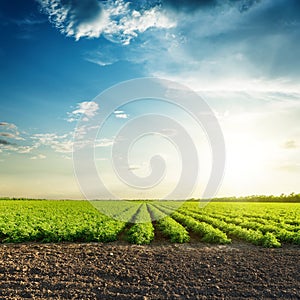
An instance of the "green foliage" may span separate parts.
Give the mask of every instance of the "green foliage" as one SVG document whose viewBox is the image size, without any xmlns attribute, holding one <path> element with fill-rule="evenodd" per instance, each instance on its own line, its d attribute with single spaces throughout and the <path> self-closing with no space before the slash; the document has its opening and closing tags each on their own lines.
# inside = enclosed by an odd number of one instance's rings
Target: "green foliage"
<svg viewBox="0 0 300 300">
<path fill-rule="evenodd" d="M 136 215 L 136 214 L 139 209 L 142 203 L 130 201 L 123 201 L 117 200 L 119 201 L 92 201 L 93 206 L 99 211 L 105 215 L 124 222 L 128 222 L 132 221 L 134 215 Z"/>
<path fill-rule="evenodd" d="M 118 234 L 122 231 L 126 224 L 123 222 L 114 220 L 98 212 L 89 202 L 85 201 L 19 201 L 15 200 L 13 201 L 0 201 L 0 238 L 2 242 L 25 242 L 29 241 L 44 242 L 52 242 L 73 241 L 88 242 L 95 241 L 104 242 L 113 241 L 118 238 Z"/>
<path fill-rule="evenodd" d="M 198 203 L 188 203 L 180 211 L 202 222 L 206 222 L 228 234 L 229 236 L 238 238 L 254 244 L 266 247 L 278 247 L 283 243 L 289 243 L 298 244 L 299 240 L 297 237 L 299 230 L 300 205 L 292 203 L 211 203 L 201 210 Z"/>
<path fill-rule="evenodd" d="M 230 243 L 231 239 L 243 240 L 253 244 L 265 247 L 278 247 L 286 243 L 300 245 L 300 203 L 232 203 L 228 202 L 210 203 L 203 208 L 199 208 L 199 202 L 159 201 L 98 201 L 94 204 L 98 210 L 87 201 L 15 200 L 2 199 L 0 203 L 0 242 L 61 242 L 65 241 L 82 242 L 104 242 L 115 241 L 123 230 L 130 224 L 130 228 L 127 232 L 127 238 L 131 243 L 140 244 L 149 244 L 154 238 L 154 229 L 151 219 L 155 220 L 158 229 L 173 242 L 183 243 L 189 241 L 189 230 L 199 235 L 204 242 L 222 244 Z"/>
<path fill-rule="evenodd" d="M 133 217 L 133 222 L 136 223 L 151 223 L 152 220 L 147 208 L 147 204 L 143 203 L 144 204 L 141 204 L 137 212 Z"/>
<path fill-rule="evenodd" d="M 224 232 L 216 228 L 215 228 L 209 224 L 202 222 L 200 222 L 189 216 L 176 212 L 172 213 L 172 217 L 179 222 L 185 225 L 185 226 L 201 236 L 202 236 L 202 241 L 210 243 L 225 244 L 230 243 L 231 241 Z"/>
<path fill-rule="evenodd" d="M 139 207 L 138 211 L 136 213 L 132 218 L 133 222 L 137 223 L 131 227 L 127 233 L 127 239 L 130 243 L 142 245 L 143 244 L 150 244 L 151 242 L 154 238 L 154 229 L 153 225 L 151 221 L 151 217 L 148 211 L 146 203 L 142 203 Z"/>
<path fill-rule="evenodd" d="M 162 231 L 164 235 L 168 236 L 170 238 L 171 242 L 178 243 L 184 243 L 189 241 L 190 239 L 188 231 L 180 224 L 170 217 L 166 217 L 158 221 L 158 228 Z"/>
<path fill-rule="evenodd" d="M 131 243 L 140 245 L 145 244 L 150 244 L 151 242 L 154 238 L 154 228 L 151 222 L 147 223 L 138 223 L 132 226 L 129 230 L 127 234 L 127 240 Z"/>
<path fill-rule="evenodd" d="M 262 241 L 262 245 L 265 247 L 281 247 L 281 244 L 272 233 L 268 232 L 267 232 L 263 238 Z"/>
<path fill-rule="evenodd" d="M 148 205 L 148 207 L 152 214 L 154 219 L 157 220 L 157 224 L 158 228 L 163 234 L 164 235 L 169 238 L 171 242 L 178 243 L 184 243 L 189 241 L 190 239 L 188 231 L 180 224 L 170 217 L 152 205 Z"/>
</svg>

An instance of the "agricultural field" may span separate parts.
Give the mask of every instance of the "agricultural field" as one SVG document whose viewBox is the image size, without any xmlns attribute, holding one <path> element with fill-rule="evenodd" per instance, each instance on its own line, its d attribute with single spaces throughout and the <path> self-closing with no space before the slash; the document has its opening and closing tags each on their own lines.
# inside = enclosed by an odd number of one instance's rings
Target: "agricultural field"
<svg viewBox="0 0 300 300">
<path fill-rule="evenodd" d="M 149 244 L 158 237 L 163 237 L 173 243 L 187 243 L 193 238 L 206 243 L 221 244 L 229 244 L 233 242 L 244 242 L 265 247 L 280 247 L 285 244 L 300 245 L 300 203 L 212 202 L 201 208 L 198 201 L 189 201 L 180 203 L 176 201 L 96 201 L 92 203 L 85 201 L 17 200 L 0 200 L 0 243 L 39 242 L 110 242 L 122 239 L 134 244 Z"/>
</svg>

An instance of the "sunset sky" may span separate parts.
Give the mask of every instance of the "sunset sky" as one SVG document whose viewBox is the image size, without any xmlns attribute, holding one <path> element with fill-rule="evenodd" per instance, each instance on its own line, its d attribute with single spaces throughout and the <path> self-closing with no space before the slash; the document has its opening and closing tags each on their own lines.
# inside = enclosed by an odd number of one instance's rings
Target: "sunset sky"
<svg viewBox="0 0 300 300">
<path fill-rule="evenodd" d="M 0 0 L 0 30 L 1 34 L 0 55 L 0 196 L 83 199 L 73 168 L 72 155 L 74 130 L 80 118 L 90 118 L 102 109 L 93 99 L 108 88 L 123 81 L 143 77 L 157 77 L 172 80 L 185 85 L 199 94 L 209 105 L 216 115 L 223 132 L 226 148 L 226 166 L 223 182 L 216 196 L 266 194 L 299 193 L 300 159 L 300 0 L 209 0 L 197 1 L 145 0 L 141 1 L 55 0 Z M 209 146 L 204 133 L 192 120 L 178 109 L 152 99 L 129 104 L 119 108 L 111 115 L 95 147 L 95 161 L 99 172 L 109 189 L 120 198 L 161 198 L 176 185 L 181 168 L 176 147 L 158 136 L 146 137 L 133 148 L 130 160 L 132 172 L 142 177 L 149 173 L 149 162 L 153 150 L 165 157 L 167 166 L 166 176 L 154 189 L 134 191 L 118 179 L 110 162 L 110 154 L 116 132 L 130 120 L 143 114 L 163 112 L 181 121 L 195 141 L 201 166 L 198 186 L 189 196 L 201 197 L 209 174 L 210 156 Z"/>
</svg>

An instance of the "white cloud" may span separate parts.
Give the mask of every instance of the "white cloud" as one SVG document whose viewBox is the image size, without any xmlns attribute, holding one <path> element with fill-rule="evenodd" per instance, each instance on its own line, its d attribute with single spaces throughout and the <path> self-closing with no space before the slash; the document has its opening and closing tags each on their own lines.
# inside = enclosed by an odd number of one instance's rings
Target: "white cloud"
<svg viewBox="0 0 300 300">
<path fill-rule="evenodd" d="M 19 136 L 19 132 L 16 131 L 13 135 L 13 133 L 5 132 L 0 132 L 0 136 L 3 137 L 9 138 L 10 139 L 19 140 L 23 140 L 25 139 Z"/>
<path fill-rule="evenodd" d="M 3 127 L 10 129 L 15 129 L 16 131 L 17 127 L 15 124 L 11 123 L 4 122 L 0 122 L 0 128 Z"/>
<path fill-rule="evenodd" d="M 137 36 L 139 36 L 138 43 L 131 43 L 130 47 L 115 46 L 115 51 L 103 44 L 99 49 L 85 59 L 103 66 L 125 60 L 135 63 L 143 63 L 144 70 L 147 76 L 160 77 L 181 82 L 196 90 L 267 91 L 300 91 L 298 59 L 292 54 L 297 52 L 299 46 L 295 41 L 295 37 L 292 30 L 288 33 L 285 28 L 272 28 L 268 22 L 269 11 L 272 6 L 279 11 L 284 2 L 264 1 L 259 1 L 247 9 L 241 9 L 240 5 L 243 1 L 232 3 L 228 1 L 220 1 L 212 8 L 195 10 L 192 14 L 184 12 L 164 10 L 155 7 L 142 11 L 135 11 L 128 6 L 127 11 L 123 18 L 117 18 L 109 29 L 113 32 L 105 35 L 110 41 L 128 43 Z M 155 17 L 167 30 L 143 30 L 151 24 L 155 24 Z M 289 16 L 286 11 L 282 16 L 283 20 Z M 285 53 L 289 47 L 296 51 Z M 163 17 L 167 18 L 168 22 L 164 25 Z M 169 19 L 177 21 L 177 23 L 172 24 Z M 161 28 L 156 24 L 152 28 Z"/>
<path fill-rule="evenodd" d="M 115 110 L 114 113 L 115 117 L 118 118 L 123 119 L 127 119 L 129 116 L 130 115 L 126 113 L 122 110 Z"/>
<path fill-rule="evenodd" d="M 31 160 L 44 159 L 46 158 L 46 156 L 42 154 L 39 154 L 30 158 Z"/>
<path fill-rule="evenodd" d="M 73 152 L 73 142 L 72 140 L 68 140 L 66 141 L 60 141 L 62 142 L 57 141 L 53 141 L 52 145 L 51 146 L 54 151 L 60 153 L 69 153 Z"/>
<path fill-rule="evenodd" d="M 103 158 L 96 158 L 96 161 L 108 161 L 108 159 L 106 158 L 101 157 Z"/>
<path fill-rule="evenodd" d="M 4 137 L 9 139 L 20 140 L 24 140 L 24 138 L 20 136 L 20 132 L 19 132 L 17 127 L 15 124 L 11 123 L 4 122 L 0 122 L 0 130 L 5 130 L 5 133 L 4 131 L 0 132 L 0 137 Z"/>
<path fill-rule="evenodd" d="M 118 61 L 118 60 L 116 57 L 112 56 L 108 53 L 103 53 L 103 50 L 99 51 L 98 51 L 87 53 L 87 55 L 85 59 L 90 62 L 98 65 L 102 67 L 111 65 Z"/>
<path fill-rule="evenodd" d="M 21 154 L 29 153 L 33 151 L 32 150 L 36 149 L 37 146 L 33 145 L 34 146 L 21 146 L 17 147 L 16 151 Z"/>
<path fill-rule="evenodd" d="M 95 147 L 108 147 L 113 145 L 114 144 L 114 140 L 112 139 L 102 138 L 104 139 L 96 140 L 95 145 Z"/>
<path fill-rule="evenodd" d="M 91 101 L 83 101 L 85 102 L 78 103 L 76 109 L 69 113 L 68 114 L 69 118 L 66 120 L 69 122 L 71 122 L 78 121 L 81 117 L 83 121 L 88 121 L 88 120 L 96 115 L 99 109 L 99 107 L 98 103 Z"/>
<path fill-rule="evenodd" d="M 76 41 L 82 37 L 87 37 L 92 38 L 99 37 L 103 30 L 107 21 L 106 13 L 103 9 L 101 2 L 94 0 L 77 1 L 67 0 L 63 1 L 59 0 L 37 0 L 41 5 L 43 9 L 48 15 L 51 22 L 64 34 L 75 37 Z"/>
<path fill-rule="evenodd" d="M 115 114 L 116 118 L 127 119 L 129 115 L 127 114 L 116 114 L 116 116 Z"/>
<path fill-rule="evenodd" d="M 54 133 L 47 133 L 45 134 L 36 134 L 32 136 L 32 139 L 35 140 L 34 147 L 38 148 L 42 146 L 48 146 L 54 150 L 55 152 L 62 153 L 71 153 L 73 150 L 73 141 L 71 137 L 71 134 L 58 135 Z"/>
<path fill-rule="evenodd" d="M 4 132 L 0 132 L 0 136 L 10 138 L 15 138 L 15 135 L 14 135 L 10 133 Z"/>
<path fill-rule="evenodd" d="M 66 155 L 62 156 L 67 159 L 67 154 L 73 152 L 74 142 L 73 135 L 70 131 L 70 133 L 62 135 L 58 135 L 53 133 L 37 134 L 33 135 L 32 139 L 35 141 L 32 147 L 28 147 L 28 152 L 32 149 L 37 149 L 41 147 L 49 147 L 57 153 L 62 153 Z M 85 146 L 93 147 L 107 147 L 113 145 L 114 141 L 113 139 L 109 139 L 105 138 L 94 141 L 89 139 L 84 138 L 84 134 L 92 128 L 86 127 L 84 126 L 81 133 L 77 136 L 76 147 L 87 147 Z M 27 148 L 24 147 L 23 153 L 27 153 L 25 151 Z M 82 134 L 82 137 L 79 136 Z"/>
<path fill-rule="evenodd" d="M 43 134 L 35 134 L 31 137 L 35 140 L 37 140 L 37 142 L 38 146 L 43 145 L 47 145 L 51 144 L 53 140 L 57 139 L 59 136 L 54 133 L 47 133 Z M 65 137 L 64 135 L 63 137 Z"/>
<path fill-rule="evenodd" d="M 176 22 L 172 20 L 162 11 L 157 7 L 153 7 L 147 10 L 142 11 L 130 10 L 129 3 L 125 3 L 122 1 L 115 1 L 115 4 L 108 7 L 107 10 L 113 20 L 110 21 L 107 27 L 103 32 L 105 37 L 112 41 L 120 42 L 125 45 L 130 44 L 131 40 L 137 37 L 140 33 L 144 33 L 146 31 L 151 28 L 168 29 L 176 26 Z"/>
<path fill-rule="evenodd" d="M 170 28 L 176 25 L 175 20 L 170 20 L 158 6 L 146 10 L 138 11 L 130 7 L 130 3 L 122 0 L 110 0 L 101 2 L 96 0 L 75 1 L 67 0 L 37 0 L 41 5 L 43 9 L 49 17 L 49 19 L 62 33 L 73 37 L 77 40 L 84 37 L 89 38 L 97 38 L 101 35 L 114 42 L 119 42 L 125 45 L 129 44 L 131 40 L 147 30 L 151 28 Z"/>
</svg>

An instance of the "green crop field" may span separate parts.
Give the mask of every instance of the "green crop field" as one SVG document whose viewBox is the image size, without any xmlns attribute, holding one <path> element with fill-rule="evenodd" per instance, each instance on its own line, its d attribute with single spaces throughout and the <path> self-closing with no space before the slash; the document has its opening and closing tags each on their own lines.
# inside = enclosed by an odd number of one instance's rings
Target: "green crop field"
<svg viewBox="0 0 300 300">
<path fill-rule="evenodd" d="M 175 201 L 96 201 L 92 204 L 87 201 L 21 200 L 2 199 L 0 203 L 0 239 L 1 243 L 16 242 L 60 242 L 64 241 L 83 242 L 110 242 L 120 239 L 124 239 L 131 243 L 138 244 L 150 244 L 158 234 L 173 242 L 182 243 L 190 241 L 190 235 L 206 243 L 227 244 L 234 242 L 246 242 L 265 247 L 279 247 L 285 244 L 291 244 L 300 245 L 300 203 L 215 202 L 211 202 L 201 209 L 198 201 L 189 201 L 182 203 Z"/>
</svg>

